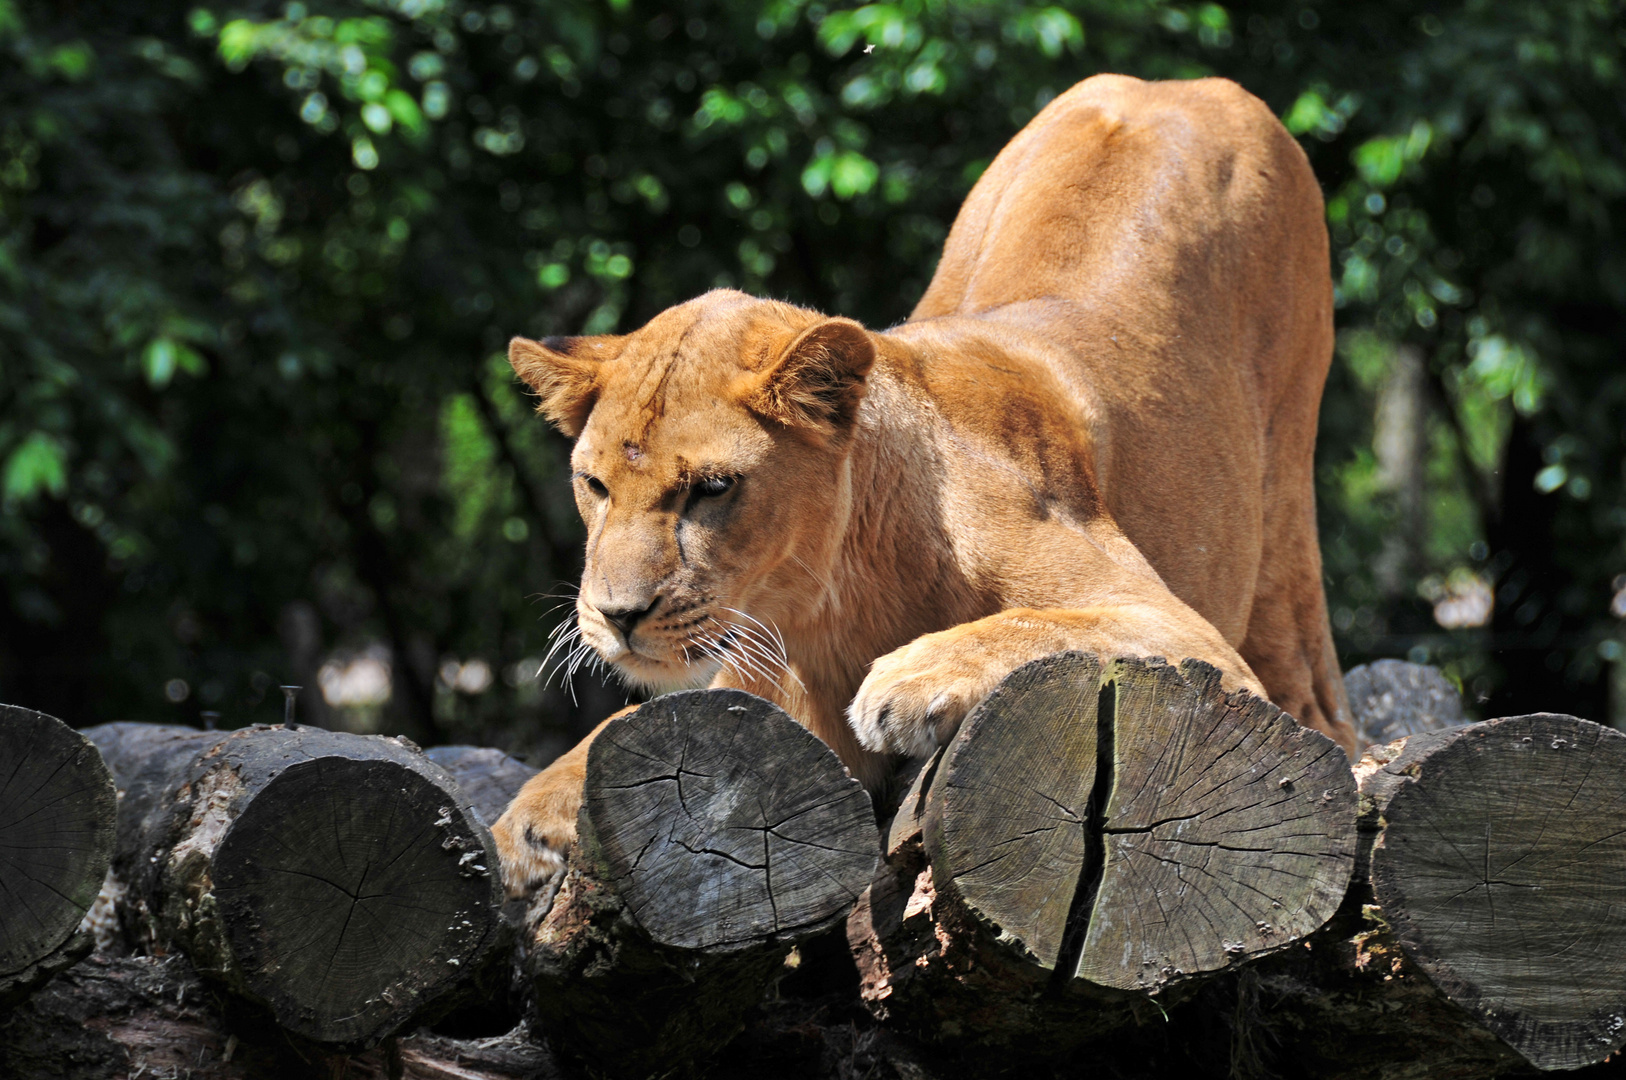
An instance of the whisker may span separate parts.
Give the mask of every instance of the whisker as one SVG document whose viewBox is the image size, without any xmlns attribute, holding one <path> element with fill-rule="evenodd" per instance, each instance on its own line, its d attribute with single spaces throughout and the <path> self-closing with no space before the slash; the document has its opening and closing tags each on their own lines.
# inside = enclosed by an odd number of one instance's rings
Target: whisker
<svg viewBox="0 0 1626 1080">
<path fill-rule="evenodd" d="M 739 637 L 753 642 L 769 666 L 778 668 L 805 691 L 805 685 L 790 665 L 788 659 L 788 650 L 779 631 L 746 612 L 725 606 L 724 610 L 749 621 L 755 627 L 734 623 L 730 625 Z M 783 693 L 783 686 L 775 682 Z"/>
<path fill-rule="evenodd" d="M 568 682 L 574 671 L 573 659 L 580 649 L 589 648 L 581 639 L 580 626 L 573 618 L 560 623 L 550 635 L 552 643 L 539 668 L 539 673 L 554 664 L 543 687 L 550 685 L 554 676 L 562 673 L 564 682 Z M 563 657 L 554 665 L 555 657 Z"/>
</svg>

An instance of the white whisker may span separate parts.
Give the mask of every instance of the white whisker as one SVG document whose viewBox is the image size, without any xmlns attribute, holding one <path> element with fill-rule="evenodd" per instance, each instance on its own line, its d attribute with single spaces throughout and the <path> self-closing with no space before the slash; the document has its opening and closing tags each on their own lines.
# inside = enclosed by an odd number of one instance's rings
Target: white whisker
<svg viewBox="0 0 1626 1080">
<path fill-rule="evenodd" d="M 732 621 L 725 624 L 728 628 L 723 639 L 730 643 L 730 657 L 738 657 L 741 662 L 781 693 L 785 694 L 785 687 L 777 671 L 805 690 L 805 686 L 788 662 L 788 651 L 778 630 L 746 612 L 725 606 L 723 610 L 747 622 Z"/>
</svg>

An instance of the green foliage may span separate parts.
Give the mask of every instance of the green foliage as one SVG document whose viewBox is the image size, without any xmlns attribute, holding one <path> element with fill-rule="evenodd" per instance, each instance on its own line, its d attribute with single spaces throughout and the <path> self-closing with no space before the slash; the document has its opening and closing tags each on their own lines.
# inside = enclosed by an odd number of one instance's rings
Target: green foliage
<svg viewBox="0 0 1626 1080">
<path fill-rule="evenodd" d="M 708 287 L 731 285 L 889 326 L 921 295 L 959 201 L 1007 139 L 1060 91 L 1098 70 L 1169 79 L 1227 74 L 1263 97 L 1303 142 L 1326 188 L 1342 338 L 1328 392 L 1318 464 L 1330 598 L 1346 661 L 1403 652 L 1444 661 L 1495 709 L 1531 674 L 1546 682 L 1542 706 L 1597 712 L 1604 662 L 1620 654 L 1610 583 L 1626 566 L 1624 201 L 1621 4 L 1602 0 L 1330 4 L 902 0 L 845 7 L 802 0 L 508 4 L 423 0 L 52 5 L 0 0 L 0 575 L 6 591 L 0 695 L 86 722 L 223 710 L 229 723 L 274 716 L 276 682 L 315 683 L 321 662 L 382 642 L 393 659 L 394 694 L 379 722 L 425 739 L 464 738 L 545 749 L 623 699 L 579 678 L 580 703 L 531 679 L 557 617 L 533 599 L 575 578 L 580 537 L 563 474 L 563 445 L 534 419 L 499 356 L 507 336 L 623 330 Z M 1408 512 L 1373 429 L 1402 345 L 1424 356 L 1423 524 L 1399 579 L 1380 571 Z M 1429 605 L 1476 580 L 1499 589 L 1491 626 L 1446 632 Z"/>
</svg>

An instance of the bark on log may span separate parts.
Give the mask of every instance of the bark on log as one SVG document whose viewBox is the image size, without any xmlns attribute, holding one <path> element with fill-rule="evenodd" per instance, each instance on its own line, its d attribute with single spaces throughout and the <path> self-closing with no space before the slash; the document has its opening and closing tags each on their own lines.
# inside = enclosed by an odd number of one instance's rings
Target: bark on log
<svg viewBox="0 0 1626 1080">
<path fill-rule="evenodd" d="M 1539 713 L 1416 736 L 1370 751 L 1357 770 L 1362 790 L 1363 873 L 1339 917 L 1305 949 L 1266 963 L 1258 970 L 1261 1020 L 1289 1056 L 1317 1075 L 1358 1080 L 1388 1077 L 1397 1059 L 1413 1062 L 1418 1075 L 1486 1077 L 1521 1069 L 1527 1061 L 1541 1070 L 1573 1069 L 1602 1061 L 1626 1043 L 1626 835 L 1619 822 L 1626 805 L 1626 735 L 1571 717 Z"/>
<path fill-rule="evenodd" d="M 538 770 L 495 749 L 467 746 L 442 746 L 428 749 L 425 756 L 452 775 L 486 827 L 494 824 L 520 789 Z"/>
<path fill-rule="evenodd" d="M 1120 661 L 1104 667 L 1088 654 L 1064 653 L 1025 665 L 977 707 L 939 760 L 922 772 L 889 833 L 889 861 L 849 920 L 849 935 L 870 1007 L 885 1020 L 930 1041 L 1053 1055 L 1188 995 L 1196 982 L 1235 965 L 1282 949 L 1314 931 L 1335 912 L 1350 880 L 1355 848 L 1355 785 L 1342 750 L 1257 697 L 1222 692 L 1215 669 L 1189 659 L 1177 669 L 1160 662 Z"/>
<path fill-rule="evenodd" d="M 264 1017 L 234 1007 L 198 976 L 182 955 L 164 958 L 95 956 L 74 968 L 0 1022 L 0 1075 L 10 1080 L 125 1080 L 135 1077 L 185 1077 L 191 1080 L 394 1080 L 554 1080 L 561 1076 L 546 1048 L 530 1040 L 523 1030 L 496 1039 L 456 1040 L 421 1032 L 357 1054 L 335 1053 L 292 1042 Z"/>
<path fill-rule="evenodd" d="M 451 777 L 404 740 L 266 725 L 224 733 L 117 723 L 88 731 L 114 768 L 123 794 L 113 871 L 129 892 L 122 913 L 127 932 L 152 954 L 183 950 L 201 972 L 270 1010 L 278 1023 L 305 1039 L 337 1046 L 371 1046 L 409 1023 L 454 1007 L 469 996 L 495 993 L 506 980 L 496 857 L 490 836 Z"/>
<path fill-rule="evenodd" d="M 0 705 L 0 1011 L 88 953 L 93 942 L 88 934 L 76 932 L 102 885 L 111 857 L 115 832 L 116 800 L 112 776 L 90 741 L 52 716 L 15 706 Z"/>
<path fill-rule="evenodd" d="M 656 699 L 603 729 L 590 749 L 578 841 L 553 904 L 529 936 L 526 969 L 534 988 L 538 1026 L 556 1048 L 600 1073 L 640 1078 L 693 1068 L 733 1038 L 795 944 L 841 921 L 873 874 L 879 855 L 878 833 L 869 798 L 825 745 L 770 703 L 736 690 L 681 692 Z"/>
</svg>

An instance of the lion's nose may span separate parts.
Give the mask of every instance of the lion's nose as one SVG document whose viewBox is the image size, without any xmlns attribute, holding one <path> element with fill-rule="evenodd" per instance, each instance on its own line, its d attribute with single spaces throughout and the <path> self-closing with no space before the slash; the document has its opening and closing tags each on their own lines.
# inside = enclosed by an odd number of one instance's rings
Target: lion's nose
<svg viewBox="0 0 1626 1080">
<path fill-rule="evenodd" d="M 620 631 L 624 638 L 628 638 L 636 624 L 653 611 L 660 601 L 659 596 L 643 608 L 627 608 L 613 609 L 600 607 L 599 612 L 603 617 Z"/>
</svg>

